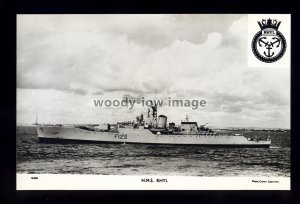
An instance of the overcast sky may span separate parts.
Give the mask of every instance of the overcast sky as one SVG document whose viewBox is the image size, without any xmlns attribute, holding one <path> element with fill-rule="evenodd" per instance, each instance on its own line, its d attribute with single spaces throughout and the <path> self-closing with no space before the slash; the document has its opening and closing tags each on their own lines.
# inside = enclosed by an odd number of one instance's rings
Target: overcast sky
<svg viewBox="0 0 300 204">
<path fill-rule="evenodd" d="M 40 123 L 97 123 L 114 122 L 134 119 L 136 115 L 148 112 L 145 108 L 137 106 L 132 110 L 125 108 L 95 108 L 93 99 L 121 99 L 125 96 L 165 99 L 169 96 L 173 99 L 204 99 L 208 102 L 206 108 L 199 108 L 195 110 L 188 108 L 178 108 L 162 107 L 158 113 L 168 115 L 168 122 L 180 122 L 188 113 L 192 120 L 202 124 L 207 122 L 212 126 L 274 127 L 285 128 L 290 128 L 290 70 L 280 68 L 272 69 L 247 67 L 247 15 L 17 15 L 17 123 L 34 123 L 36 114 Z"/>
</svg>

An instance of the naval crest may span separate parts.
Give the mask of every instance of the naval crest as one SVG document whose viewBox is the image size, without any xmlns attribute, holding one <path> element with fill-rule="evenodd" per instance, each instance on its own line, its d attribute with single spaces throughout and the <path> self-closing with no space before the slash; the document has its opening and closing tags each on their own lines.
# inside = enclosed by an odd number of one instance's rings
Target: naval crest
<svg viewBox="0 0 300 204">
<path fill-rule="evenodd" d="M 262 19 L 262 21 L 258 23 L 260 27 L 261 30 L 256 33 L 252 41 L 252 50 L 254 54 L 259 60 L 264 62 L 267 63 L 271 63 L 277 61 L 284 55 L 286 48 L 286 42 L 285 38 L 281 32 L 278 29 L 281 23 L 281 21 L 277 22 L 277 21 L 278 20 L 274 19 L 273 20 L 269 18 L 270 19 Z"/>
</svg>

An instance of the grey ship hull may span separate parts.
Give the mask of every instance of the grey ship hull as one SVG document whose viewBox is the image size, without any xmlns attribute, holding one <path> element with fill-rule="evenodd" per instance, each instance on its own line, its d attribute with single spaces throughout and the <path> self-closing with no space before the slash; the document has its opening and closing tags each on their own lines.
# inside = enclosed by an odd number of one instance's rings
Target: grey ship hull
<svg viewBox="0 0 300 204">
<path fill-rule="evenodd" d="M 61 142 L 72 142 L 72 141 L 88 143 L 117 143 L 140 144 L 165 145 L 177 145 L 196 146 L 219 147 L 259 147 L 266 148 L 270 147 L 271 141 L 249 141 L 246 137 L 239 135 L 240 136 L 228 135 L 193 135 L 171 134 L 153 134 L 149 129 L 139 128 L 119 128 L 117 132 L 109 131 L 98 131 L 86 130 L 79 128 L 75 127 L 43 126 L 37 126 L 37 130 L 40 141 Z"/>
</svg>

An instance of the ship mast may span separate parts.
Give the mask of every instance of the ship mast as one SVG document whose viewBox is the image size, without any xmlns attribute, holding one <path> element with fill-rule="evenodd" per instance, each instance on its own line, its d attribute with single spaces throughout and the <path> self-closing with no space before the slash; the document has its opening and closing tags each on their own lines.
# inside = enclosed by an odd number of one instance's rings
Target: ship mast
<svg viewBox="0 0 300 204">
<path fill-rule="evenodd" d="M 38 125 L 37 121 L 38 121 L 37 117 L 37 113 L 36 115 L 36 120 L 34 125 Z"/>
<path fill-rule="evenodd" d="M 152 107 L 153 112 L 152 110 L 153 123 L 154 123 L 156 128 L 157 128 L 157 104 L 154 100 L 154 106 L 152 106 Z"/>
<path fill-rule="evenodd" d="M 186 122 L 189 122 L 189 117 L 187 113 L 186 115 L 186 119 L 185 117 Z"/>
</svg>

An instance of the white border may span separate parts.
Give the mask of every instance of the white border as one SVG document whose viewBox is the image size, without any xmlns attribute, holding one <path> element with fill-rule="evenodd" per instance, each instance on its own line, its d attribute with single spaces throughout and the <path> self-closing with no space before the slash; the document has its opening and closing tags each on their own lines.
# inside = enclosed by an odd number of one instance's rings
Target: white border
<svg viewBox="0 0 300 204">
<path fill-rule="evenodd" d="M 130 176 L 108 175 L 75 175 L 53 174 L 17 174 L 17 190 L 290 190 L 290 177 L 204 177 L 182 176 L 164 176 L 152 175 Z M 168 182 L 157 182 L 157 179 L 166 179 Z M 151 178 L 153 182 L 149 182 Z"/>
</svg>

